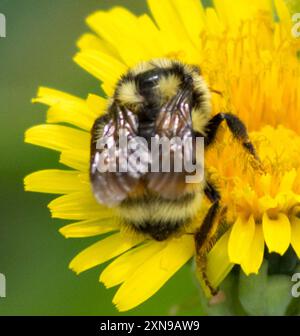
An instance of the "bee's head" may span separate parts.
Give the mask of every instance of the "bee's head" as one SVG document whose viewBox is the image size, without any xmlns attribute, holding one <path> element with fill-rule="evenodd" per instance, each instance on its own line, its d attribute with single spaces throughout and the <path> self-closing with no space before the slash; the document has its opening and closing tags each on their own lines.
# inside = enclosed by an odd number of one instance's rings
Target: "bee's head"
<svg viewBox="0 0 300 336">
<path fill-rule="evenodd" d="M 203 81 L 198 67 L 194 66 L 185 65 L 179 62 L 166 59 L 159 59 L 148 62 L 144 62 L 139 64 L 134 68 L 129 71 L 126 75 L 122 77 L 117 86 L 114 98 L 120 103 L 128 107 L 135 112 L 150 108 L 154 113 L 167 101 L 176 95 L 181 88 L 188 87 L 191 91 L 198 90 L 199 86 L 199 81 Z"/>
<path fill-rule="evenodd" d="M 166 77 L 166 70 L 161 68 L 156 67 L 154 68 L 140 73 L 135 77 L 135 81 L 138 93 L 143 97 L 145 101 L 153 100 L 153 98 L 158 98 L 154 96 L 160 95 L 160 86 L 162 79 Z"/>
</svg>

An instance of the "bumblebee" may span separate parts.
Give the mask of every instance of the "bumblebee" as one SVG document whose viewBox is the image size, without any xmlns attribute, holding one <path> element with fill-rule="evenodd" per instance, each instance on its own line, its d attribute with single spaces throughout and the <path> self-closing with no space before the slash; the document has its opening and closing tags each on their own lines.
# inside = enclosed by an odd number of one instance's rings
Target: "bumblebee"
<svg viewBox="0 0 300 336">
<path fill-rule="evenodd" d="M 239 118 L 229 113 L 221 113 L 211 116 L 211 93 L 197 66 L 184 64 L 176 60 L 156 59 L 141 63 L 121 77 L 109 102 L 106 113 L 95 121 L 92 131 L 90 165 L 90 179 L 94 195 L 99 203 L 109 206 L 114 206 L 118 211 L 121 222 L 131 229 L 144 234 L 158 241 L 164 241 L 170 237 L 183 232 L 194 219 L 203 202 L 202 197 L 207 197 L 211 205 L 202 223 L 194 234 L 196 250 L 196 261 L 204 280 L 214 295 L 217 291 L 210 284 L 206 275 L 206 253 L 217 226 L 216 222 L 221 209 L 219 191 L 207 177 L 201 182 L 192 184 L 184 182 L 188 172 L 184 170 L 178 172 L 172 166 L 169 172 L 158 171 L 154 172 L 143 171 L 132 167 L 126 171 L 103 171 L 99 170 L 100 158 L 105 162 L 109 161 L 109 150 L 98 148 L 97 143 L 105 138 L 116 157 L 117 168 L 120 168 L 131 152 L 123 154 L 118 138 L 120 131 L 133 141 L 139 137 L 145 138 L 149 146 L 151 138 L 170 138 L 203 137 L 205 149 L 212 145 L 216 137 L 217 130 L 224 120 L 232 134 L 251 155 L 257 158 L 254 147 L 250 141 L 245 126 Z M 183 150 L 179 145 L 170 149 L 171 158 Z M 188 149 L 191 158 L 195 158 L 196 145 L 192 143 Z M 160 158 L 165 155 L 161 151 Z"/>
</svg>

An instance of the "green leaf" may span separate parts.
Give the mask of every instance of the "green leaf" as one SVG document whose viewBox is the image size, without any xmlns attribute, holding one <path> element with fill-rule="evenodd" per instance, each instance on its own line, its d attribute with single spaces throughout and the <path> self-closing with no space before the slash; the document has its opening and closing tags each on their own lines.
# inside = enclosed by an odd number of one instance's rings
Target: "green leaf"
<svg viewBox="0 0 300 336">
<path fill-rule="evenodd" d="M 292 286 L 291 279 L 288 275 L 273 275 L 268 278 L 268 283 L 267 287 L 266 298 L 267 306 L 266 315 L 273 316 L 280 316 L 285 315 L 288 307 L 292 300 L 291 290 Z"/>
<path fill-rule="evenodd" d="M 268 262 L 265 260 L 258 275 L 254 275 L 246 276 L 241 270 L 240 274 L 239 291 L 239 296 L 242 306 L 249 315 L 262 316 L 284 316 L 292 300 L 291 289 L 292 286 L 290 277 L 286 275 L 274 275 L 268 276 Z"/>
<path fill-rule="evenodd" d="M 243 316 L 247 314 L 243 309 L 239 301 L 238 296 L 237 290 L 238 280 L 238 276 L 233 272 L 231 272 L 222 283 L 220 289 L 224 295 L 224 300 L 217 304 L 209 304 L 201 287 L 199 289 L 201 310 L 205 315 L 212 316 Z"/>
<path fill-rule="evenodd" d="M 276 253 L 268 253 L 267 257 L 268 263 L 268 273 L 269 275 L 278 274 L 292 274 L 297 266 L 299 262 L 299 260 L 295 252 L 291 246 L 290 246 L 283 256 L 280 255 Z"/>
<path fill-rule="evenodd" d="M 267 310 L 266 294 L 267 284 L 267 278 L 268 264 L 265 260 L 261 267 L 258 275 L 254 275 L 246 276 L 242 270 L 240 272 L 238 292 L 240 301 L 242 305 L 246 312 L 250 315 L 260 316 L 265 314 Z"/>
</svg>

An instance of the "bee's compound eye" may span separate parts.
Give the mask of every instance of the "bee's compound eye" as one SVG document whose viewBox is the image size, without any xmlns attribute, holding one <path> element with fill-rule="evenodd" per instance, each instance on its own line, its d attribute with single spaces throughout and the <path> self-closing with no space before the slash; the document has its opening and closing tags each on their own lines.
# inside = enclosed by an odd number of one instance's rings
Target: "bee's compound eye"
<svg viewBox="0 0 300 336">
<path fill-rule="evenodd" d="M 138 86 L 141 93 L 145 93 L 150 90 L 154 88 L 158 85 L 158 82 L 162 73 L 160 69 L 153 69 L 140 74 L 137 76 Z"/>
</svg>

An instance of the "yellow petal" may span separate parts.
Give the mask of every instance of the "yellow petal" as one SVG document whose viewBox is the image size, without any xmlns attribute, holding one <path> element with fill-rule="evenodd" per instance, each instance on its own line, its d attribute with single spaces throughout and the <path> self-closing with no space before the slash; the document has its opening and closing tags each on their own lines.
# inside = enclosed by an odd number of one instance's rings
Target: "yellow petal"
<svg viewBox="0 0 300 336">
<path fill-rule="evenodd" d="M 114 47 L 109 43 L 93 34 L 87 33 L 83 35 L 82 35 L 78 41 L 77 40 L 77 45 L 79 49 L 84 50 L 97 50 L 104 53 L 109 54 L 109 55 L 119 59 L 120 58 L 118 53 Z"/>
<path fill-rule="evenodd" d="M 161 33 L 153 21 L 148 15 L 145 14 L 138 17 L 138 24 L 140 28 L 140 32 L 146 36 L 147 36 L 147 43 L 145 37 L 144 39 L 145 43 L 149 44 L 148 45 L 147 52 L 147 56 L 145 55 L 143 59 L 144 60 L 149 60 L 153 58 L 160 58 L 163 56 L 162 55 L 166 54 L 170 51 L 167 47 L 164 39 Z M 155 45 L 155 48 L 151 48 L 150 45 Z"/>
<path fill-rule="evenodd" d="M 239 217 L 234 224 L 232 228 L 229 240 L 228 248 L 228 252 L 229 258 L 232 263 L 240 264 L 247 253 L 249 249 L 254 236 L 255 228 L 255 223 L 252 215 L 248 220 L 244 220 L 243 218 Z"/>
<path fill-rule="evenodd" d="M 242 22 L 257 17 L 258 13 L 262 11 L 268 12 L 271 18 L 271 0 L 238 0 L 240 1 L 232 0 L 213 0 L 214 5 L 222 21 L 224 21 L 236 32 Z"/>
<path fill-rule="evenodd" d="M 185 30 L 181 22 L 178 14 L 175 9 L 173 2 L 169 0 L 161 1 L 160 2 L 153 0 L 148 0 L 148 5 L 155 20 L 161 31 L 164 31 L 171 35 L 173 39 L 176 39 L 176 41 L 185 40 L 187 39 L 187 35 Z M 189 3 L 189 0 L 185 1 Z"/>
<path fill-rule="evenodd" d="M 74 60 L 77 64 L 104 83 L 103 86 L 107 94 L 111 94 L 112 91 L 116 83 L 123 74 L 127 72 L 127 67 L 115 58 L 99 51 L 93 50 L 85 50 L 75 55 Z"/>
<path fill-rule="evenodd" d="M 79 172 L 74 171 L 54 170 L 43 170 L 31 174 L 27 176 L 24 180 L 25 186 L 25 190 L 27 191 L 42 192 L 47 193 L 62 194 L 66 194 L 71 192 L 82 191 L 88 191 L 90 187 L 86 185 L 86 183 L 82 182 Z"/>
<path fill-rule="evenodd" d="M 42 103 L 49 106 L 53 106 L 54 105 L 63 102 L 72 102 L 84 105 L 84 100 L 80 98 L 70 94 L 54 89 L 53 89 L 46 87 L 40 87 L 37 94 L 37 98 L 32 99 L 33 104 L 34 103 Z"/>
<path fill-rule="evenodd" d="M 166 246 L 160 251 L 144 262 L 121 286 L 114 297 L 113 302 L 117 307 L 119 311 L 125 311 L 133 308 L 145 301 L 160 289 L 168 280 L 172 276 L 191 258 L 194 252 L 194 243 L 192 237 L 185 235 L 178 239 L 173 239 L 166 242 Z"/>
<path fill-rule="evenodd" d="M 205 18 L 203 5 L 202 5 L 201 1 L 195 0 L 174 0 L 173 3 L 177 13 L 180 17 L 181 21 L 187 32 L 195 47 L 200 47 L 200 40 L 199 36 L 204 27 L 205 23 Z"/>
<path fill-rule="evenodd" d="M 290 171 L 285 173 L 281 180 L 280 185 L 278 192 L 278 193 L 283 192 L 289 192 L 292 190 L 293 186 L 294 183 L 297 175 L 297 173 L 295 169 L 293 169 Z"/>
<path fill-rule="evenodd" d="M 145 262 L 150 258 L 161 250 L 162 250 L 165 245 L 164 243 L 154 242 L 154 241 L 138 247 L 127 252 L 108 265 L 102 273 L 101 272 L 100 281 L 104 283 L 107 288 L 109 288 L 120 284 L 125 281 Z"/>
<path fill-rule="evenodd" d="M 69 266 L 72 270 L 78 274 L 84 271 L 101 264 L 121 254 L 142 242 L 143 238 L 135 236 L 130 237 L 120 233 L 116 233 L 98 242 L 87 248 L 77 255 L 71 262 Z"/>
<path fill-rule="evenodd" d="M 210 7 L 206 9 L 206 22 L 207 20 L 206 28 L 207 32 L 208 32 L 215 35 L 220 35 L 224 29 L 223 24 L 223 23 L 218 16 L 214 8 L 210 8 Z"/>
<path fill-rule="evenodd" d="M 148 0 L 148 5 L 155 20 L 160 29 L 162 35 L 163 33 L 166 42 L 175 52 L 179 48 L 187 52 L 196 52 L 184 26 L 183 25 L 174 4 L 171 0 L 158 1 L 154 0 Z M 201 20 L 201 18 L 198 19 Z"/>
<path fill-rule="evenodd" d="M 271 219 L 266 212 L 264 213 L 263 220 L 263 231 L 266 243 L 270 252 L 276 252 L 282 255 L 285 253 L 288 248 L 291 241 L 291 226 L 288 218 L 285 214 L 279 213 L 276 219 Z"/>
<path fill-rule="evenodd" d="M 64 149 L 73 149 L 86 150 L 89 148 L 90 140 L 90 134 L 86 132 L 82 131 L 69 127 L 57 125 L 39 125 L 31 128 L 26 131 L 25 136 L 25 142 L 44 147 L 54 150 L 61 151 Z"/>
<path fill-rule="evenodd" d="M 104 219 L 95 219 L 83 221 L 72 224 L 67 225 L 61 228 L 59 231 L 64 237 L 69 238 L 77 238 L 90 237 L 99 235 L 113 231 L 118 229 L 119 226 L 116 217 Z"/>
<path fill-rule="evenodd" d="M 295 194 L 292 190 L 288 190 L 283 193 L 279 193 L 276 195 L 276 199 L 278 204 L 278 208 L 283 212 L 288 213 L 291 208 L 292 208 L 298 203 L 299 195 Z"/>
<path fill-rule="evenodd" d="M 248 275 L 252 273 L 257 274 L 259 270 L 263 260 L 264 252 L 264 238 L 262 229 L 262 225 L 256 225 L 255 229 L 255 233 L 250 246 L 247 253 L 243 259 L 241 263 L 241 266 L 246 275 Z"/>
<path fill-rule="evenodd" d="M 89 109 L 87 104 L 85 100 L 69 94 L 56 90 L 45 87 L 42 87 L 38 89 L 37 98 L 32 99 L 32 102 L 37 103 L 42 103 L 50 106 L 47 115 L 47 122 L 51 123 L 66 122 L 87 130 L 90 130 L 92 123 L 95 118 L 93 114 Z"/>
<path fill-rule="evenodd" d="M 106 207 L 97 203 L 94 197 L 91 192 L 76 192 L 65 195 L 57 198 L 51 202 L 50 202 L 48 206 L 51 212 L 53 218 L 58 218 L 76 220 L 94 219 L 96 218 L 103 219 L 112 217 L 116 214 L 114 210 Z"/>
<path fill-rule="evenodd" d="M 272 176 L 269 174 L 265 174 L 260 177 L 260 183 L 265 194 L 271 194 L 272 182 Z"/>
<path fill-rule="evenodd" d="M 300 257 L 300 220 L 298 217 L 294 216 L 292 216 L 290 220 L 291 224 L 291 243 L 298 257 L 299 259 Z"/>
<path fill-rule="evenodd" d="M 107 41 L 116 48 L 124 63 L 128 66 L 132 66 L 140 61 L 150 59 L 151 57 L 151 51 L 154 49 L 148 38 L 151 38 L 152 32 L 142 26 L 137 17 L 126 9 L 120 7 L 116 7 L 108 12 L 99 11 L 87 18 L 87 22 L 91 28 L 99 34 L 103 39 Z"/>
<path fill-rule="evenodd" d="M 259 199 L 258 206 L 259 204 L 259 210 L 262 214 L 263 213 L 268 210 L 271 209 L 277 208 L 278 204 L 278 200 L 268 195 L 265 195 L 260 198 Z"/>
<path fill-rule="evenodd" d="M 87 150 L 73 150 L 71 149 L 62 151 L 60 157 L 60 163 L 61 163 L 69 167 L 77 170 L 83 172 L 87 172 L 89 168 L 89 162 L 90 154 L 88 148 L 85 149 Z"/>
<path fill-rule="evenodd" d="M 90 112 L 86 113 L 87 107 L 86 105 L 84 110 L 79 104 L 69 103 L 58 103 L 50 108 L 47 112 L 47 123 L 67 123 L 71 124 L 88 131 L 91 129 L 95 118 Z"/>
<path fill-rule="evenodd" d="M 209 280 L 213 287 L 217 288 L 230 271 L 234 265 L 234 264 L 230 262 L 228 254 L 228 246 L 230 234 L 230 230 L 228 230 L 217 242 L 208 254 L 207 259 L 207 275 Z"/>
<path fill-rule="evenodd" d="M 282 22 L 286 23 L 289 27 L 292 24 L 291 15 L 288 8 L 287 4 L 282 0 L 275 0 L 275 6 L 278 16 Z"/>
<path fill-rule="evenodd" d="M 90 110 L 92 111 L 95 118 L 95 119 L 102 116 L 106 111 L 107 107 L 107 100 L 97 95 L 93 94 L 89 94 L 87 100 L 87 104 Z"/>
<path fill-rule="evenodd" d="M 78 48 L 82 50 L 87 49 L 91 49 L 103 51 L 106 51 L 102 49 L 103 47 L 101 41 L 101 39 L 95 35 L 93 34 L 87 33 L 83 35 L 82 35 L 77 42 L 77 44 Z"/>
</svg>

